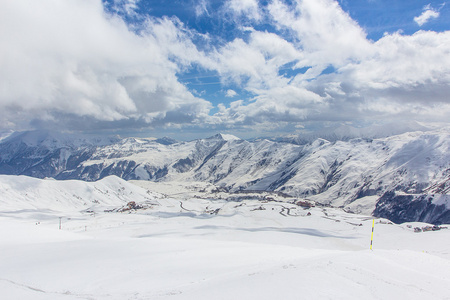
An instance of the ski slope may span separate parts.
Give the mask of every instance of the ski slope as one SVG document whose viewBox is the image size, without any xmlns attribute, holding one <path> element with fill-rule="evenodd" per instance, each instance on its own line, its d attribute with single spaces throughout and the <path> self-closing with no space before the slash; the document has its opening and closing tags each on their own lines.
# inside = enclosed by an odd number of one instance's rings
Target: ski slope
<svg viewBox="0 0 450 300">
<path fill-rule="evenodd" d="M 417 233 L 412 229 L 428 225 L 423 223 L 405 223 L 397 226 L 384 219 L 375 219 L 373 251 L 369 250 L 372 218 L 328 207 L 303 208 L 286 199 L 228 201 L 224 199 L 203 199 L 200 190 L 209 188 L 198 184 L 188 184 L 178 187 L 153 183 L 155 192 L 115 177 L 109 177 L 97 182 L 43 180 L 21 176 L 0 176 L 0 289 L 1 299 L 228 299 L 450 299 L 450 229 Z M 131 200 L 141 205 L 140 209 L 128 209 L 127 205 Z"/>
</svg>

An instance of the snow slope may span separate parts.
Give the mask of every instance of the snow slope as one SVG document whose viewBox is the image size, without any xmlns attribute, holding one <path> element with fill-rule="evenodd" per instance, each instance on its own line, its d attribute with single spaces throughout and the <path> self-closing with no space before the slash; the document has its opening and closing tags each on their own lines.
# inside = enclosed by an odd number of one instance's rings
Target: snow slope
<svg viewBox="0 0 450 300">
<path fill-rule="evenodd" d="M 159 195 L 155 193 L 147 192 L 117 177 L 113 176 L 108 177 L 96 182 L 85 182 L 76 180 L 58 181 L 50 178 L 45 180 L 24 176 L 16 176 L 0 175 L 0 207 L 13 211 L 22 210 L 44 210 L 55 211 L 92 210 L 97 207 L 105 208 L 122 206 L 131 201 L 146 202 L 151 203 L 157 199 Z"/>
<path fill-rule="evenodd" d="M 2 299 L 272 299 L 447 299 L 450 292 L 450 230 L 413 233 L 413 227 L 427 225 L 419 223 L 396 225 L 384 219 L 375 219 L 373 251 L 369 250 L 372 219 L 363 215 L 349 214 L 339 209 L 316 207 L 305 209 L 289 202 L 245 200 L 239 202 L 192 198 L 182 193 L 176 198 L 153 194 L 152 204 L 140 209 L 122 211 L 111 209 L 110 204 L 120 208 L 131 198 L 148 203 L 148 191 L 117 178 L 107 178 L 97 183 L 32 179 L 19 176 L 1 176 L 2 187 L 6 186 L 9 194 L 0 193 L 0 289 Z M 95 198 L 100 199 L 87 213 L 84 203 Z M 78 203 L 68 195 L 76 192 L 80 198 Z M 55 208 L 46 195 L 55 195 Z M 110 198 L 105 192 L 112 193 L 121 192 Z M 62 215 L 62 229 L 59 229 L 59 220 Z"/>
</svg>

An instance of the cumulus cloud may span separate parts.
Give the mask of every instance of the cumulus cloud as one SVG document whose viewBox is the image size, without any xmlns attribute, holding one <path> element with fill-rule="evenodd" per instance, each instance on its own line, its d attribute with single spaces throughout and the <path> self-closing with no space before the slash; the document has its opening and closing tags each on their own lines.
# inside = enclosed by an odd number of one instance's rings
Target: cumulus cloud
<svg viewBox="0 0 450 300">
<path fill-rule="evenodd" d="M 0 79 L 2 83 L 0 90 L 0 105 L 2 109 L 2 119 L 12 123 L 24 122 L 38 115 L 47 122 L 55 121 L 64 122 L 58 119 L 59 113 L 98 122 L 113 122 L 121 120 L 144 120 L 149 124 L 163 120 L 169 113 L 182 112 L 191 119 L 208 114 L 211 104 L 204 100 L 195 97 L 177 79 L 176 74 L 185 64 L 189 64 L 202 56 L 196 49 L 189 37 L 177 20 L 165 19 L 149 19 L 145 24 L 145 28 L 138 34 L 131 32 L 122 19 L 105 13 L 101 1 L 71 0 L 56 2 L 47 0 L 18 2 L 9 0 L 2 3 L 0 14 L 0 39 L 2 46 L 0 52 Z M 137 1 L 125 1 L 130 10 Z"/>
<path fill-rule="evenodd" d="M 416 17 L 414 17 L 414 21 L 420 26 L 422 26 L 432 19 L 434 19 L 438 18 L 440 14 L 439 11 L 436 10 L 431 7 L 431 4 L 427 4 L 423 9 L 423 11 L 421 15 Z"/>
<path fill-rule="evenodd" d="M 427 31 L 420 31 L 410 36 L 397 33 L 385 36 L 372 45 L 373 54 L 358 62 L 349 64 L 340 68 L 338 73 L 324 76 L 308 83 L 308 88 L 326 97 L 327 102 L 340 105 L 339 114 L 344 115 L 346 111 L 354 111 L 353 119 L 357 116 L 364 119 L 389 118 L 398 117 L 445 121 L 444 112 L 448 113 L 450 101 L 445 95 L 450 92 L 450 77 L 448 71 L 450 67 L 450 61 L 445 53 L 450 53 L 450 32 L 439 33 Z"/>
<path fill-rule="evenodd" d="M 248 40 L 236 39 L 219 49 L 215 58 L 217 62 L 217 69 L 224 83 L 231 82 L 240 86 L 256 96 L 248 102 L 236 102 L 228 108 L 224 106 L 216 116 L 220 122 L 245 125 L 269 122 L 300 122 L 308 120 L 322 120 L 328 118 L 337 119 L 329 110 L 338 108 L 325 94 L 314 90 L 314 85 L 309 81 L 314 80 L 329 66 L 334 65 L 337 69 L 349 63 L 362 60 L 372 51 L 370 42 L 366 39 L 364 31 L 343 11 L 335 1 L 327 0 L 314 1 L 310 0 L 299 1 L 292 7 L 283 2 L 275 0 L 269 5 L 267 10 L 275 25 L 283 32 L 289 32 L 283 37 L 279 34 L 250 30 Z M 283 75 L 282 69 L 291 70 L 294 75 Z M 298 71 L 303 68 L 307 71 Z"/>
<path fill-rule="evenodd" d="M 296 123 L 333 121 L 380 120 L 395 117 L 445 121 L 445 112 L 449 112 L 450 104 L 447 96 L 450 91 L 450 47 L 449 32 L 438 33 L 420 31 L 412 35 L 403 35 L 399 32 L 387 35 L 375 42 L 368 40 L 364 31 L 334 0 L 312 0 L 294 1 L 293 6 L 278 0 L 273 0 L 266 9 L 280 32 L 275 34 L 254 30 L 250 31 L 248 40 L 236 39 L 223 47 L 217 52 L 218 68 L 222 80 L 232 82 L 253 93 L 254 97 L 248 101 L 233 102 L 229 107 L 222 106 L 214 121 L 231 126 L 264 124 L 264 122 Z M 284 76 L 280 71 L 285 68 L 292 70 L 291 75 Z M 335 71 L 327 73 L 328 67 Z"/>
<path fill-rule="evenodd" d="M 359 79 L 355 84 L 369 86 L 380 90 L 395 87 L 407 86 L 411 88 L 421 85 L 444 83 L 446 84 L 450 82 L 450 75 L 448 72 L 450 65 L 450 60 L 442 56 L 446 53 L 450 53 L 450 31 L 439 33 L 428 31 L 419 31 L 412 35 L 402 35 L 398 33 L 387 35 L 373 44 L 374 54 L 357 64 L 350 64 L 342 70 L 353 70 L 356 72 L 353 76 Z"/>
<path fill-rule="evenodd" d="M 261 89 L 267 89 L 281 85 L 285 85 L 288 79 L 278 74 L 279 69 L 286 64 L 302 58 L 301 53 L 293 45 L 276 34 L 266 32 L 254 31 L 250 33 L 248 41 L 238 38 L 220 48 L 212 57 L 215 62 L 215 67 L 221 76 L 222 80 L 225 84 L 231 82 L 249 91 L 254 92 Z"/>
<path fill-rule="evenodd" d="M 311 0 L 295 1 L 296 4 L 292 7 L 279 0 L 274 0 L 269 6 L 269 12 L 275 23 L 279 28 L 290 31 L 297 46 L 303 50 L 305 54 L 305 59 L 301 60 L 296 66 L 301 67 L 312 66 L 310 71 L 315 76 L 329 65 L 341 66 L 351 60 L 360 59 L 365 56 L 370 49 L 370 42 L 367 40 L 365 31 L 345 12 L 341 8 L 337 2 L 333 0 Z"/>
</svg>

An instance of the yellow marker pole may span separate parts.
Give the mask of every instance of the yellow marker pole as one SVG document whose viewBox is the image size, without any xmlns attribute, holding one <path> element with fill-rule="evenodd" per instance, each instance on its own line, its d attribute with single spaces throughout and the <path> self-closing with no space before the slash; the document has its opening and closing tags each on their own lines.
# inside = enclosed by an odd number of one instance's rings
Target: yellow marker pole
<svg viewBox="0 0 450 300">
<path fill-rule="evenodd" d="M 374 223 L 375 219 L 373 219 L 372 230 L 371 237 L 370 250 L 372 250 L 373 239 L 374 227 Z"/>
</svg>

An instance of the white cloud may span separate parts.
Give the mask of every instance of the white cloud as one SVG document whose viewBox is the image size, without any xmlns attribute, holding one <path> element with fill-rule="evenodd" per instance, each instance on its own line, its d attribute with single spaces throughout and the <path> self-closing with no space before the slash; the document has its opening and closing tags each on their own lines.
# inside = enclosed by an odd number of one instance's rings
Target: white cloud
<svg viewBox="0 0 450 300">
<path fill-rule="evenodd" d="M 446 95 L 450 94 L 450 32 L 437 33 L 420 31 L 411 36 L 398 33 L 386 35 L 377 42 L 368 41 L 363 29 L 343 11 L 335 1 L 327 0 L 314 1 L 310 0 L 296 1 L 294 7 L 275 0 L 269 6 L 268 11 L 282 32 L 290 32 L 294 38 L 281 37 L 281 33 L 269 33 L 252 30 L 247 41 L 236 39 L 219 50 L 218 69 L 223 79 L 237 83 L 255 95 L 251 102 L 240 102 L 228 108 L 224 106 L 217 116 L 220 121 L 230 126 L 264 124 L 264 122 L 343 121 L 389 119 L 393 117 L 426 120 L 438 118 L 445 122 L 445 112 L 449 112 L 450 101 Z M 304 67 L 310 68 L 296 75 L 280 76 L 280 70 L 289 64 L 293 70 Z M 335 73 L 321 74 L 330 65 L 334 67 Z"/>
<path fill-rule="evenodd" d="M 142 0 L 113 0 L 113 5 L 114 3 L 113 9 L 117 12 L 123 13 L 129 15 L 136 15 L 136 11 L 138 8 L 138 3 Z"/>
<path fill-rule="evenodd" d="M 381 89 L 403 86 L 415 87 L 421 85 L 443 83 L 450 84 L 450 75 L 448 71 L 450 68 L 450 59 L 446 53 L 450 53 L 450 31 L 439 33 L 428 31 L 420 31 L 410 36 L 397 33 L 385 36 L 381 39 L 373 44 L 374 54 L 358 64 L 350 65 L 343 69 L 353 69 L 355 72 L 354 77 L 359 79 L 357 84 L 365 85 L 369 85 L 374 88 Z"/>
<path fill-rule="evenodd" d="M 443 112 L 449 113 L 450 100 L 447 96 L 450 92 L 450 59 L 446 53 L 450 53 L 450 32 L 439 33 L 428 31 L 420 31 L 410 36 L 397 33 L 385 36 L 373 45 L 372 55 L 359 62 L 348 65 L 339 69 L 339 73 L 326 76 L 310 82 L 307 87 L 319 94 L 327 95 L 328 101 L 333 106 L 338 105 L 337 113 L 344 116 L 346 112 L 354 111 L 354 116 L 365 119 L 388 118 L 415 118 L 425 120 L 435 120 L 446 121 Z"/>
<path fill-rule="evenodd" d="M 414 21 L 420 26 L 422 26 L 432 19 L 434 19 L 438 18 L 440 14 L 439 11 L 436 10 L 432 8 L 430 4 L 429 4 L 425 6 L 421 15 L 416 17 L 414 17 Z"/>
<path fill-rule="evenodd" d="M 257 91 L 258 95 L 249 104 L 241 100 L 230 103 L 229 108 L 221 104 L 219 112 L 212 117 L 209 121 L 215 124 L 220 124 L 231 127 L 236 126 L 256 126 L 260 124 L 283 122 L 297 122 L 305 120 L 309 118 L 314 118 L 313 114 L 316 114 L 316 109 L 325 109 L 327 105 L 320 96 L 303 88 L 292 86 L 283 87 Z"/>
<path fill-rule="evenodd" d="M 232 98 L 236 96 L 237 94 L 237 92 L 233 90 L 229 89 L 226 91 L 226 97 L 228 97 Z"/>
<path fill-rule="evenodd" d="M 149 124 L 163 120 L 170 114 L 180 113 L 192 120 L 206 115 L 211 107 L 211 103 L 195 97 L 177 80 L 176 72 L 185 65 L 201 58 L 202 54 L 198 52 L 189 37 L 175 20 L 163 19 L 148 20 L 146 29 L 138 35 L 130 31 L 122 20 L 103 12 L 102 1 L 80 0 L 68 0 L 57 2 L 47 0 L 39 1 L 15 1 L 9 0 L 2 3 L 0 14 L 0 43 L 7 46 L 0 48 L 0 103 L 2 119 L 18 124 L 17 115 L 22 116 L 23 123 L 38 118 L 51 122 L 65 122 L 57 117 L 62 114 L 85 118 L 94 122 L 113 122 L 123 120 L 145 121 Z M 131 5 L 137 1 L 125 1 Z"/>
<path fill-rule="evenodd" d="M 238 16 L 244 16 L 248 19 L 257 20 L 257 21 L 261 19 L 261 15 L 259 9 L 258 1 L 256 0 L 228 0 L 225 6 L 235 14 Z"/>
<path fill-rule="evenodd" d="M 227 1 L 222 8 L 238 17 L 233 20 L 241 36 L 230 41 L 221 40 L 219 44 L 211 44 L 211 33 L 200 35 L 175 18 L 148 18 L 142 27 L 130 30 L 119 16 L 104 13 L 101 0 L 21 1 L 6 0 L 0 11 L 0 44 L 9 46 L 0 48 L 0 127 L 15 127 L 30 124 L 56 124 L 84 128 L 91 126 L 100 128 L 186 126 L 222 126 L 232 128 L 263 128 L 270 122 L 278 125 L 330 121 L 342 122 L 373 118 L 414 117 L 425 119 L 445 118 L 450 112 L 450 32 L 420 31 L 412 35 L 388 34 L 376 42 L 368 40 L 363 29 L 334 0 L 294 0 L 289 6 L 286 1 L 274 0 L 263 7 L 263 1 Z M 218 105 L 218 112 L 210 117 L 211 102 L 197 98 L 201 95 L 180 83 L 176 75 L 192 69 L 217 72 L 227 97 L 234 98 L 241 89 L 253 95 L 248 99 Z M 271 32 L 259 30 L 262 19 L 273 24 Z M 208 1 L 198 1 L 199 13 L 206 14 Z M 115 3 L 129 4 L 133 12 L 138 1 L 120 0 Z M 207 16 L 213 18 L 224 14 L 222 10 Z M 199 51 L 196 43 L 201 40 L 205 52 Z M 249 16 L 244 27 L 240 17 Z M 324 75 L 327 68 L 335 71 Z"/>
<path fill-rule="evenodd" d="M 345 12 L 341 8 L 337 2 L 332 0 L 311 0 L 295 1 L 294 7 L 289 6 L 279 0 L 274 0 L 269 6 L 269 11 L 275 23 L 281 29 L 289 30 L 292 34 L 298 45 L 305 53 L 305 59 L 298 63 L 298 67 L 305 67 L 312 66 L 311 73 L 318 74 L 329 65 L 341 66 L 353 60 L 362 59 L 370 49 L 370 43 L 366 38 L 366 34 L 362 28 Z"/>
<path fill-rule="evenodd" d="M 267 122 L 294 122 L 324 119 L 328 117 L 335 118 L 331 109 L 338 107 L 330 104 L 325 94 L 309 90 L 309 81 L 316 79 L 327 66 L 334 65 L 338 68 L 349 63 L 362 60 L 372 51 L 371 44 L 365 37 L 364 31 L 333 1 L 324 0 L 316 1 L 298 1 L 294 7 L 289 7 L 281 1 L 273 1 L 269 6 L 268 10 L 275 22 L 282 32 L 289 31 L 292 35 L 290 41 L 277 34 L 253 30 L 249 34 L 248 40 L 236 39 L 218 50 L 216 57 L 218 71 L 225 83 L 232 82 L 253 93 L 255 97 L 250 103 L 240 102 L 228 108 L 223 107 L 214 122 L 218 120 L 230 126 L 237 124 L 243 125 L 256 124 Z M 294 75 L 282 75 L 281 69 L 290 69 L 295 74 L 297 69 L 309 67 L 308 71 Z"/>
<path fill-rule="evenodd" d="M 290 62 L 300 60 L 302 57 L 301 53 L 293 45 L 276 34 L 264 32 L 254 31 L 250 33 L 248 42 L 241 39 L 236 39 L 219 49 L 212 57 L 216 62 L 215 67 L 221 76 L 224 83 L 232 82 L 239 85 L 243 88 L 250 91 L 255 91 L 259 89 L 267 89 L 285 84 L 289 80 L 278 74 L 280 68 Z"/>
<path fill-rule="evenodd" d="M 206 0 L 200 0 L 195 6 L 195 13 L 197 17 L 199 17 L 205 15 L 209 15 L 208 8 L 208 4 Z"/>
</svg>

